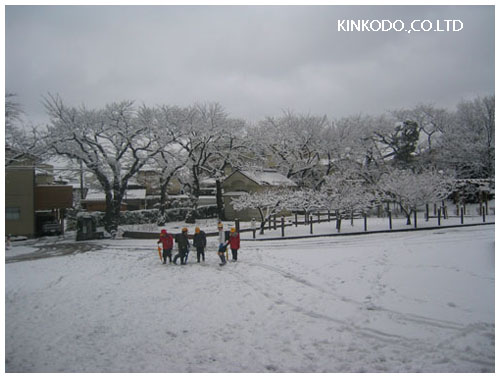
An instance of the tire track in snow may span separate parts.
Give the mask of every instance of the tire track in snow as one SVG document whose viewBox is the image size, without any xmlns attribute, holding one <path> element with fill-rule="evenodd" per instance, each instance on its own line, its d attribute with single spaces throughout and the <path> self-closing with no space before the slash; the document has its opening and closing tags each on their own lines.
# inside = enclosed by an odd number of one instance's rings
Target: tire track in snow
<svg viewBox="0 0 500 378">
<path fill-rule="evenodd" d="M 313 284 L 302 278 L 292 274 L 279 268 L 262 263 L 257 263 L 249 262 L 246 264 L 253 266 L 262 268 L 279 274 L 284 278 L 292 280 L 297 283 L 314 289 L 336 300 L 339 300 L 345 303 L 350 303 L 362 307 L 366 307 L 367 303 L 345 298 L 345 297 L 334 294 L 333 292 L 329 291 L 318 285 Z M 436 319 L 410 314 L 404 313 L 378 306 L 370 305 L 370 308 L 374 310 L 391 314 L 396 315 L 401 319 L 422 325 L 428 325 L 439 328 L 455 330 L 462 330 L 465 326 L 459 323 L 443 320 Z"/>
<path fill-rule="evenodd" d="M 295 311 L 316 319 L 323 319 L 344 325 L 347 329 L 360 335 L 368 337 L 387 343 L 394 343 L 409 348 L 413 348 L 417 344 L 422 344 L 422 340 L 413 338 L 409 338 L 398 334 L 390 333 L 367 327 L 360 327 L 333 317 L 308 310 L 291 302 L 280 299 L 276 300 L 267 292 L 259 291 L 268 298 L 275 301 L 276 304 L 287 304 Z M 392 320 L 396 314 L 398 322 L 402 320 L 419 325 L 423 325 L 430 326 L 434 328 L 455 331 L 447 340 L 457 339 L 471 333 L 477 332 L 482 326 L 490 327 L 484 324 L 464 326 L 458 323 L 440 320 L 416 315 L 403 313 L 378 307 L 372 309 L 390 315 Z M 334 297 L 339 298 L 323 288 L 278 268 L 264 264 L 249 263 L 253 265 L 281 274 L 285 279 L 291 279 L 295 282 L 318 290 L 322 293 Z M 459 358 L 465 361 L 476 363 L 483 366 L 481 367 L 489 372 L 495 365 L 481 358 L 481 353 L 477 353 L 477 358 L 473 359 L 469 358 L 473 351 L 469 350 Z M 457 354 L 462 354 L 462 351 L 454 348 L 452 344 L 440 345 L 441 349 L 445 346 L 447 350 L 452 350 Z M 427 343 L 429 353 L 434 353 L 434 344 Z M 351 300 L 350 302 L 357 305 L 363 305 L 363 303 Z M 243 280 L 248 284 L 253 285 L 247 280 Z M 340 298 L 344 303 L 346 298 Z"/>
<path fill-rule="evenodd" d="M 481 351 L 475 351 L 470 348 L 464 351 L 456 348 L 452 343 L 441 342 L 437 344 L 431 341 L 382 331 L 373 328 L 358 326 L 351 321 L 347 321 L 307 309 L 300 305 L 284 299 L 277 293 L 271 293 L 268 286 L 263 290 L 255 280 L 250 279 L 236 270 L 227 270 L 236 278 L 272 302 L 276 305 L 285 305 L 293 311 L 314 319 L 324 320 L 340 325 L 339 332 L 346 331 L 361 338 L 368 338 L 375 342 L 374 348 L 399 346 L 412 353 L 419 352 L 418 358 L 425 354 L 427 360 L 435 359 L 441 353 L 443 361 L 450 361 L 448 356 L 454 356 L 459 359 L 479 366 L 479 371 L 494 371 L 494 355 L 491 362 L 484 359 Z M 376 309 L 398 316 L 403 320 L 419 325 L 424 325 L 455 332 L 445 340 L 459 339 L 484 328 L 490 328 L 489 324 L 470 325 L 466 326 L 453 322 L 445 321 L 383 309 Z M 278 268 L 272 267 L 265 264 L 250 263 L 248 264 L 280 274 L 284 278 L 297 284 L 316 289 L 320 287 L 295 276 Z M 320 288 L 321 293 L 332 294 L 321 288 Z M 355 301 L 349 301 L 354 304 L 360 304 Z"/>
<path fill-rule="evenodd" d="M 285 305 L 293 311 L 314 319 L 320 319 L 335 323 L 341 326 L 339 329 L 340 332 L 346 331 L 357 334 L 358 336 L 367 337 L 386 343 L 398 343 L 398 345 L 409 348 L 412 348 L 417 340 L 407 338 L 399 335 L 382 332 L 374 329 L 358 327 L 348 321 L 347 321 L 306 309 L 303 306 L 297 305 L 289 301 L 278 298 L 274 295 L 262 289 L 252 281 L 248 279 L 240 273 L 233 270 L 229 272 L 240 281 L 251 287 L 255 291 L 262 295 L 277 305 Z"/>
</svg>

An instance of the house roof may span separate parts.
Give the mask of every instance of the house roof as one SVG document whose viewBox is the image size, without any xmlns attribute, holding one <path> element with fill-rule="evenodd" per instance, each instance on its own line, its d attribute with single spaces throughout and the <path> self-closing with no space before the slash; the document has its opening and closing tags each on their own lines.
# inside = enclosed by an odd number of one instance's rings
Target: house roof
<svg viewBox="0 0 500 378">
<path fill-rule="evenodd" d="M 238 172 L 245 176 L 259 185 L 264 186 L 284 186 L 293 187 L 298 186 L 294 182 L 285 176 L 274 170 L 268 169 L 264 169 L 266 170 L 256 171 L 242 170 L 233 172 L 228 178 L 232 176 L 234 173 Z"/>
<path fill-rule="evenodd" d="M 233 191 L 231 192 L 227 192 L 222 195 L 225 196 L 240 196 L 244 194 L 247 194 L 247 192 L 243 191 Z"/>
<path fill-rule="evenodd" d="M 128 189 L 125 194 L 124 198 L 127 199 L 145 199 L 146 197 L 146 189 Z"/>
<path fill-rule="evenodd" d="M 200 186 L 205 188 L 209 188 L 217 186 L 216 185 L 216 179 L 214 178 L 205 178 L 201 180 L 200 181 Z"/>
<path fill-rule="evenodd" d="M 130 189 L 125 192 L 124 200 L 145 199 L 146 197 L 146 189 Z M 105 199 L 105 194 L 104 192 L 96 191 L 89 191 L 85 199 L 85 201 L 104 201 Z"/>
<path fill-rule="evenodd" d="M 79 182 L 71 182 L 71 181 L 66 184 L 73 187 L 73 189 L 80 189 L 81 187 L 81 183 Z M 86 189 L 85 186 L 84 189 Z"/>
</svg>

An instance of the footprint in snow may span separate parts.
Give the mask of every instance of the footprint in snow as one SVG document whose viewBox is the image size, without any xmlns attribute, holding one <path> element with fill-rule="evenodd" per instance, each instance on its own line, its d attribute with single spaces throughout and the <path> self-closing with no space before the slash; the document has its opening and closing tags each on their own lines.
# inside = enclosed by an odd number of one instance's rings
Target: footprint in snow
<svg viewBox="0 0 500 378">
<path fill-rule="evenodd" d="M 266 365 L 265 367 L 268 371 L 272 371 L 274 372 L 278 370 L 278 368 L 276 366 L 272 365 Z"/>
</svg>

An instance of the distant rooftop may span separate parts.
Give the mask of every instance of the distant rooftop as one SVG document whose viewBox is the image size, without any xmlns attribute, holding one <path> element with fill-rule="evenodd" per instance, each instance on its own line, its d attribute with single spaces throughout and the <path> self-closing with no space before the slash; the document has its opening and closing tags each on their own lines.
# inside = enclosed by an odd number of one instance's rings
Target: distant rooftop
<svg viewBox="0 0 500 378">
<path fill-rule="evenodd" d="M 146 190 L 144 189 L 130 189 L 126 191 L 124 198 L 125 200 L 130 199 L 145 199 L 146 197 Z M 105 199 L 105 193 L 101 191 L 99 191 L 91 190 L 87 195 L 85 199 L 87 201 L 104 201 Z"/>
<path fill-rule="evenodd" d="M 264 169 L 262 170 L 257 170 L 253 171 L 247 170 L 242 170 L 239 172 L 246 176 L 253 181 L 260 185 L 269 186 L 284 186 L 293 187 L 297 186 L 294 182 L 274 169 Z"/>
</svg>

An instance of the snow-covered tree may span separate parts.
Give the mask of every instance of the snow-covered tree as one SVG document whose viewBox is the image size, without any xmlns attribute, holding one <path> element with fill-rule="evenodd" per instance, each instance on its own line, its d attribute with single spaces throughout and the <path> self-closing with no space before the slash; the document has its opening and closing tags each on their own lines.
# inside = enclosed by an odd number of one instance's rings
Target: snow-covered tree
<svg viewBox="0 0 500 378">
<path fill-rule="evenodd" d="M 420 133 L 425 139 L 422 144 L 421 149 L 429 153 L 433 150 L 435 142 L 439 137 L 445 127 L 449 125 L 451 121 L 451 114 L 446 109 L 438 108 L 430 104 L 420 104 L 410 109 L 403 109 L 390 112 L 397 121 L 402 122 L 409 120 L 414 121 L 418 126 Z"/>
<path fill-rule="evenodd" d="M 384 151 L 383 156 L 384 159 L 392 159 L 397 167 L 405 168 L 410 167 L 414 159 L 415 153 L 419 142 L 420 134 L 418 125 L 415 121 L 407 120 L 398 123 L 393 127 L 390 126 L 392 123 L 389 118 L 389 125 L 385 130 L 379 129 L 374 130 L 373 135 L 374 141 L 383 147 Z"/>
<path fill-rule="evenodd" d="M 224 177 L 226 167 L 233 169 L 241 169 L 249 166 L 256 160 L 253 155 L 252 145 L 247 137 L 246 128 L 246 122 L 240 119 L 228 118 L 224 124 L 223 135 L 215 142 L 213 147 L 214 153 L 212 157 L 206 161 L 205 170 L 209 176 L 215 179 L 216 187 L 216 200 L 219 219 L 224 219 L 224 212 L 222 192 L 222 181 Z"/>
<path fill-rule="evenodd" d="M 285 112 L 283 116 L 277 118 L 273 117 L 269 117 L 260 123 L 258 129 L 262 142 L 263 152 L 270 160 L 271 165 L 275 166 L 287 177 L 293 180 L 301 187 L 312 187 L 316 186 L 315 171 L 320 168 L 319 164 L 321 159 L 320 146 L 322 130 L 328 125 L 328 121 L 326 117 L 321 117 L 309 115 L 297 115 L 290 111 Z"/>
<path fill-rule="evenodd" d="M 95 176 L 104 191 L 106 200 L 106 211 L 104 219 L 105 229 L 112 234 L 117 230 L 121 204 L 129 181 L 146 163 L 160 151 L 159 145 L 153 134 L 151 125 L 144 122 L 145 118 L 140 115 L 146 108 L 137 110 L 130 101 L 109 104 L 102 109 L 91 110 L 84 107 L 77 108 L 66 106 L 59 96 L 50 96 L 45 99 L 45 106 L 50 117 L 50 122 L 43 136 L 46 144 L 52 151 L 75 161 L 81 161 Z"/>
<path fill-rule="evenodd" d="M 187 216 L 187 222 L 194 222 L 194 215 L 197 209 L 200 192 L 200 183 L 203 178 L 210 177 L 220 180 L 225 165 L 230 161 L 235 162 L 234 155 L 243 145 L 237 139 L 237 129 L 241 129 L 243 125 L 242 121 L 231 119 L 219 103 L 200 104 L 184 109 L 185 115 L 177 130 L 179 135 L 176 139 L 176 143 L 180 146 L 187 158 L 187 166 L 190 172 L 189 180 L 184 183 L 189 191 L 193 207 L 192 211 Z M 218 192 L 219 206 L 222 206 L 221 193 Z"/>
<path fill-rule="evenodd" d="M 337 229 L 340 225 L 341 219 L 349 217 L 354 213 L 365 212 L 374 206 L 375 202 L 375 197 L 366 182 L 360 179 L 355 180 L 347 178 L 350 176 L 335 175 L 327 177 L 319 195 L 322 207 L 336 213 L 338 217 Z"/>
<path fill-rule="evenodd" d="M 16 94 L 8 92 L 5 95 L 5 126 L 7 131 L 17 122 L 21 121 L 21 117 L 23 112 L 20 102 L 15 101 Z"/>
<path fill-rule="evenodd" d="M 189 159 L 185 150 L 179 145 L 178 140 L 182 140 L 182 126 L 188 116 L 186 109 L 175 106 L 170 106 L 164 105 L 151 108 L 144 108 L 141 113 L 142 121 L 151 126 L 159 148 L 158 153 L 147 163 L 159 172 L 160 212 L 163 217 L 165 210 L 165 205 L 167 198 L 167 189 L 171 181 L 174 177 L 178 176 L 181 170 L 185 169 Z"/>
<path fill-rule="evenodd" d="M 319 191 L 312 189 L 304 188 L 296 191 L 289 192 L 286 198 L 286 203 L 284 204 L 288 210 L 297 211 L 295 210 L 300 210 L 304 212 L 305 216 L 309 216 L 310 213 L 324 208 L 321 199 Z"/>
<path fill-rule="evenodd" d="M 442 138 L 442 132 L 453 123 L 454 114 L 445 109 L 436 107 L 430 104 L 420 104 L 410 109 L 404 109 L 392 111 L 391 113 L 395 120 L 402 123 L 409 120 L 414 122 L 418 125 L 418 129 L 420 133 L 420 140 L 417 147 L 416 154 L 418 157 L 418 165 L 422 167 L 439 167 L 438 162 L 436 158 L 439 154 L 437 142 Z"/>
<path fill-rule="evenodd" d="M 5 166 L 9 166 L 14 163 L 23 160 L 23 156 L 28 155 L 35 156 L 40 159 L 45 155 L 45 150 L 42 145 L 39 133 L 36 128 L 25 129 L 17 125 L 11 127 L 8 132 L 5 133 L 5 145 L 9 150 L 9 154 L 6 154 L 5 159 Z"/>
<path fill-rule="evenodd" d="M 323 175 L 317 186 L 318 189 L 324 182 L 324 179 L 332 174 L 350 179 L 362 179 L 366 181 L 373 181 L 372 177 L 383 162 L 382 156 L 372 138 L 372 132 L 376 125 L 380 124 L 380 120 L 374 117 L 357 115 L 342 118 L 333 122 L 327 127 L 323 131 L 320 144 L 320 148 L 322 159 Z"/>
<path fill-rule="evenodd" d="M 259 212 L 260 220 L 260 234 L 264 234 L 264 228 L 267 222 L 275 215 L 287 208 L 290 192 L 287 190 L 267 190 L 263 191 L 250 193 L 245 193 L 238 197 L 232 200 L 231 204 L 235 210 L 239 211 L 245 209 L 254 209 Z"/>
<path fill-rule="evenodd" d="M 407 217 L 407 223 L 411 225 L 411 213 L 421 206 L 440 201 L 448 197 L 453 190 L 455 184 L 455 180 L 452 176 L 433 170 L 425 170 L 419 173 L 415 173 L 409 170 L 393 169 L 383 175 L 377 184 L 376 189 L 378 197 L 381 201 L 387 201 L 399 204 L 402 210 Z"/>
<path fill-rule="evenodd" d="M 322 188 L 322 192 L 326 195 L 326 202 L 322 203 L 323 207 L 332 210 L 339 210 L 346 213 L 361 211 L 365 211 L 372 207 L 375 199 L 373 193 L 363 180 L 354 180 L 343 177 L 335 176 L 326 177 L 325 184 Z M 321 198 L 324 202 L 325 197 Z"/>
<path fill-rule="evenodd" d="M 462 102 L 458 105 L 455 115 L 454 122 L 446 126 L 443 130 L 443 134 L 438 142 L 439 148 L 439 162 L 442 166 L 455 169 L 460 178 L 494 178 L 495 133 L 495 96 L 488 96 L 469 101 Z"/>
<path fill-rule="evenodd" d="M 167 189 L 171 182 L 178 174 L 181 170 L 185 169 L 187 163 L 187 159 L 184 155 L 175 153 L 175 152 L 162 150 L 157 156 L 158 160 L 156 160 L 161 171 L 160 180 L 160 209 L 163 215 L 165 208 L 164 210 L 164 205 L 166 201 L 167 197 Z"/>
<path fill-rule="evenodd" d="M 25 155 L 35 156 L 39 159 L 44 158 L 46 150 L 45 147 L 41 142 L 38 130 L 25 119 L 25 115 L 21 104 L 15 100 L 16 95 L 7 91 L 5 98 L 5 145 L 8 149 L 8 152 L 5 156 L 5 166 L 9 166 L 14 163 L 24 159 Z"/>
</svg>

